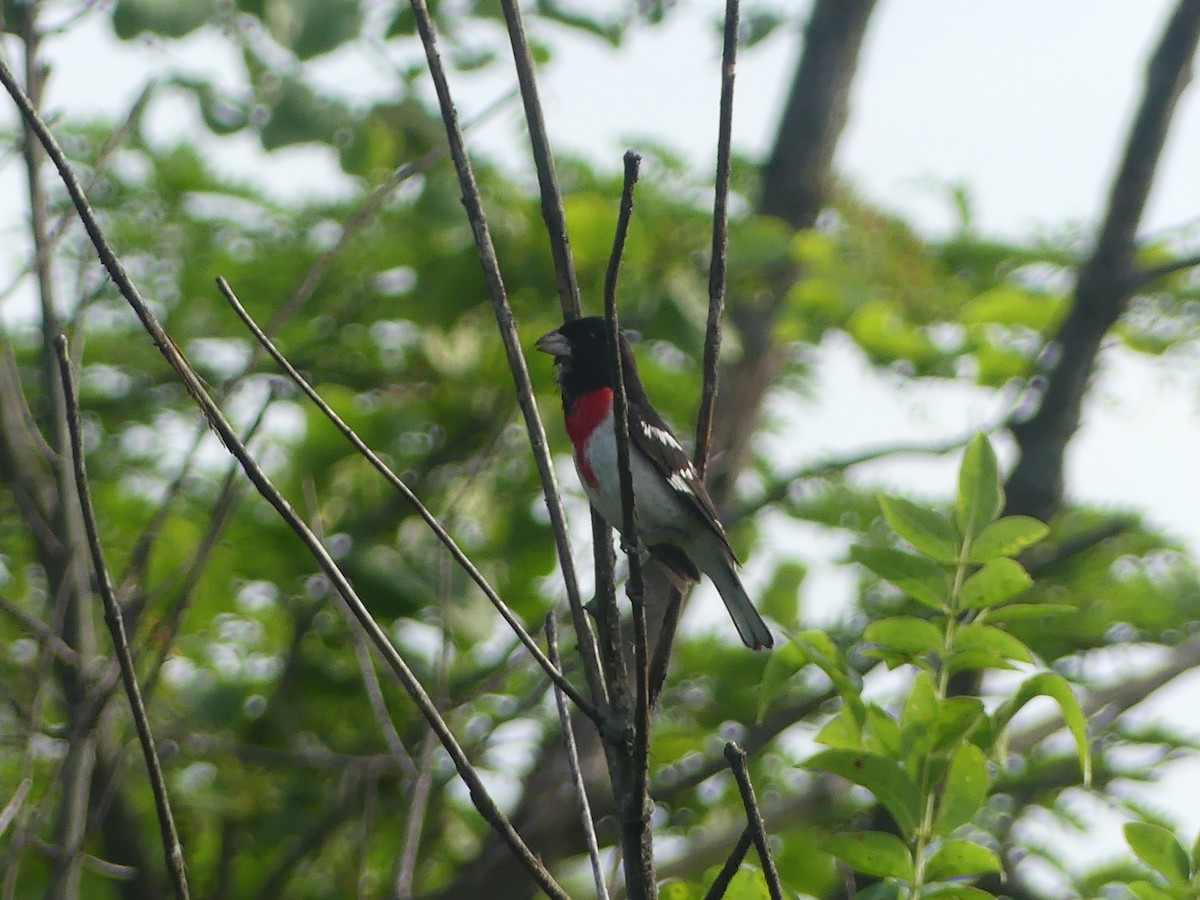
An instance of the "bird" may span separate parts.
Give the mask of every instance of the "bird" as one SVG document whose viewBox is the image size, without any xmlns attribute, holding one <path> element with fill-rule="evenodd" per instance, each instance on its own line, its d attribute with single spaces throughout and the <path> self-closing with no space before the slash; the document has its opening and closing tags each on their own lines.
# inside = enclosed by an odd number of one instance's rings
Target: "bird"
<svg viewBox="0 0 1200 900">
<path fill-rule="evenodd" d="M 638 540 L 676 585 L 698 582 L 703 572 L 718 590 L 743 642 L 754 651 L 773 647 L 773 637 L 744 588 L 737 572 L 738 562 L 702 478 L 667 424 L 651 404 L 638 374 L 635 358 L 624 333 L 619 338 L 628 416 L 629 452 Z M 535 348 L 554 357 L 556 379 L 561 393 L 566 432 L 572 443 L 576 470 L 591 504 L 612 527 L 622 532 L 624 519 L 617 460 L 609 332 L 605 318 L 584 317 L 570 321 L 537 339 Z"/>
</svg>

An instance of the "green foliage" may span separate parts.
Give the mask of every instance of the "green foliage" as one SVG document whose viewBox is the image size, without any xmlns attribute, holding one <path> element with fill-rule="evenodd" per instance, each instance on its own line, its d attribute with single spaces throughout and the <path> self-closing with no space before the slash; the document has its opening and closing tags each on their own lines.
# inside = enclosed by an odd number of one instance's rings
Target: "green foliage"
<svg viewBox="0 0 1200 900">
<path fill-rule="evenodd" d="M 1027 518 L 1000 518 L 1003 497 L 995 455 L 982 434 L 971 441 L 963 454 L 953 521 L 936 510 L 899 498 L 880 497 L 881 513 L 894 534 L 917 553 L 859 544 L 851 557 L 909 594 L 924 610 L 923 616 L 893 615 L 873 620 L 864 630 L 868 656 L 915 671 L 906 702 L 898 715 L 861 697 L 861 681 L 842 668 L 844 659 L 827 637 L 823 641 L 809 632 L 792 639 L 804 651 L 769 669 L 762 690 L 767 694 L 781 689 L 779 674 L 802 661 L 815 662 L 832 682 L 845 703 L 815 739 L 829 747 L 809 757 L 804 767 L 838 776 L 868 791 L 888 814 L 893 831 L 843 831 L 822 843 L 822 848 L 859 873 L 899 885 L 902 896 L 991 896 L 960 881 L 1003 871 L 999 855 L 972 831 L 989 799 L 994 775 L 988 756 L 1001 760 L 1006 730 L 1014 715 L 1035 695 L 1054 698 L 1075 741 L 1085 784 L 1090 779 L 1091 753 L 1084 718 L 1071 687 L 1062 676 L 1048 671 L 1033 673 L 990 715 L 978 699 L 951 695 L 950 678 L 962 670 L 997 670 L 1032 664 L 1034 655 L 1021 640 L 986 621 L 1029 589 L 1032 580 L 1014 556 L 1046 536 L 1047 528 Z"/>
</svg>

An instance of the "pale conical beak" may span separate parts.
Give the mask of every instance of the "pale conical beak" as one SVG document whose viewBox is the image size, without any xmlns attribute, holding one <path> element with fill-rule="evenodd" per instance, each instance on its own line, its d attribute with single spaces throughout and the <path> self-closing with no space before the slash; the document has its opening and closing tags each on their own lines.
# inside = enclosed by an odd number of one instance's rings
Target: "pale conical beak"
<svg viewBox="0 0 1200 900">
<path fill-rule="evenodd" d="M 557 330 L 553 330 L 539 338 L 535 344 L 535 348 L 539 351 L 544 352 L 558 358 L 570 357 L 572 355 L 570 341 Z"/>
</svg>

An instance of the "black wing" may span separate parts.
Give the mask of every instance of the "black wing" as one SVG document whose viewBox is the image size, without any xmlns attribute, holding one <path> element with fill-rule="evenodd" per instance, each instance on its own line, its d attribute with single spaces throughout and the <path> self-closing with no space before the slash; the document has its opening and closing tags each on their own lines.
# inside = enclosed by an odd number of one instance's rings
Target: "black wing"
<svg viewBox="0 0 1200 900">
<path fill-rule="evenodd" d="M 731 559 L 737 562 L 737 558 L 726 537 L 714 504 L 698 472 L 671 430 L 652 406 L 635 400 L 629 403 L 629 433 L 631 442 L 654 466 L 673 489 L 692 506 L 702 520 L 720 539 Z"/>
</svg>

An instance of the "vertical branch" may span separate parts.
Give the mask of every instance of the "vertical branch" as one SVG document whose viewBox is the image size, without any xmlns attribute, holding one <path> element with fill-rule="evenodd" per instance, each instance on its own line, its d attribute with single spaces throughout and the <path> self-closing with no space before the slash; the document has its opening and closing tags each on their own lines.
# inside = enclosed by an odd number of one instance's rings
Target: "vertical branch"
<svg viewBox="0 0 1200 900">
<path fill-rule="evenodd" d="M 713 219 L 709 280 L 709 301 L 703 359 L 703 385 L 697 421 L 693 462 L 701 478 L 705 475 L 710 451 L 718 383 L 722 320 L 724 314 L 727 274 L 728 224 L 728 201 L 730 188 L 733 99 L 740 11 L 739 0 L 727 0 L 723 32 L 722 72 L 719 112 Z M 651 704 L 656 702 L 664 684 L 674 639 L 682 609 L 683 594 L 673 586 L 668 594 L 663 618 L 650 667 L 649 688 Z"/>
<path fill-rule="evenodd" d="M 583 777 L 569 708 L 564 694 L 555 687 L 554 694 L 569 768 L 579 807 L 579 812 L 596 890 L 597 900 L 608 900 L 608 894 L 590 806 Z M 561 667 L 555 621 L 552 613 L 547 615 L 545 625 L 549 655 L 555 666 Z"/>
<path fill-rule="evenodd" d="M 635 697 L 631 745 L 622 786 L 627 794 L 617 802 L 625 805 L 621 812 L 625 851 L 627 884 L 632 895 L 635 889 L 655 893 L 652 848 L 647 809 L 649 714 L 646 613 L 630 459 L 628 401 L 625 390 L 623 364 L 623 346 L 616 304 L 617 282 L 633 206 L 633 191 L 639 175 L 640 155 L 628 150 L 624 157 L 624 182 L 614 242 L 606 274 L 604 296 L 613 388 L 613 415 L 623 516 L 621 536 L 629 567 L 626 590 L 631 603 L 634 635 Z"/>
<path fill-rule="evenodd" d="M 57 353 L 74 467 L 75 483 L 98 587 L 105 610 L 105 620 L 110 632 L 133 718 L 145 760 L 151 788 L 154 795 L 166 865 L 178 900 L 187 900 L 189 893 L 184 867 L 183 854 L 171 811 L 166 785 L 138 685 L 126 636 L 122 615 L 105 561 L 88 485 L 80 425 L 80 412 L 74 388 L 66 338 L 60 335 L 53 344 Z"/>
<path fill-rule="evenodd" d="M 516 0 L 500 0 L 509 35 L 528 127 L 541 196 L 541 209 L 550 241 L 561 307 L 565 322 L 581 316 L 580 294 L 567 229 L 563 204 L 538 93 L 533 60 Z"/>
<path fill-rule="evenodd" d="M 709 303 L 703 361 L 703 390 L 698 417 L 694 457 L 694 465 L 703 478 L 708 459 L 715 402 L 718 386 L 718 364 L 721 340 L 721 326 L 725 303 L 728 235 L 728 204 L 731 170 L 731 145 L 733 98 L 739 17 L 739 0 L 727 0 L 725 17 L 713 221 L 709 281 Z"/>
<path fill-rule="evenodd" d="M 760 858 L 763 873 L 770 892 L 771 900 L 782 900 L 783 893 L 778 874 L 770 850 L 763 820 L 758 807 L 753 787 L 748 774 L 745 751 L 733 741 L 726 744 L 724 752 L 738 784 L 747 820 L 747 827 Z"/>
<path fill-rule="evenodd" d="M 463 203 L 474 234 L 477 249 L 530 441 L 535 462 L 542 484 L 586 677 L 595 703 L 602 704 L 607 696 L 594 634 L 580 595 L 566 522 L 548 444 L 502 277 L 481 199 L 438 49 L 434 27 L 425 0 L 411 0 L 416 26 L 422 42 L 444 122 L 451 154 L 460 183 Z"/>
</svg>

